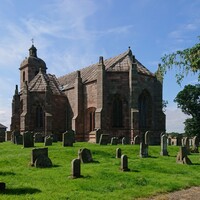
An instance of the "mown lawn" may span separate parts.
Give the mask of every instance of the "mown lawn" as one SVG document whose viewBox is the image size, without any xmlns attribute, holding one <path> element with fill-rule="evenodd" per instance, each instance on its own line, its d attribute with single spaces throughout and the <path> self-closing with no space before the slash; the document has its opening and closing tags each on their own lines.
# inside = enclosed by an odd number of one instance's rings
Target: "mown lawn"
<svg viewBox="0 0 200 200">
<path fill-rule="evenodd" d="M 170 156 L 166 157 L 160 156 L 160 146 L 149 146 L 149 153 L 151 157 L 147 158 L 139 158 L 139 145 L 133 145 L 99 146 L 98 144 L 80 143 L 75 143 L 73 147 L 62 147 L 61 142 L 53 143 L 53 146 L 49 146 L 49 156 L 53 163 L 53 167 L 42 169 L 29 166 L 31 155 L 31 148 L 22 149 L 22 145 L 15 145 L 10 142 L 0 143 L 0 181 L 6 182 L 6 191 L 0 194 L 0 199 L 32 199 L 45 200 L 56 199 L 60 200 L 75 199 L 106 199 L 110 200 L 115 199 L 125 200 L 141 197 L 145 197 L 159 193 L 163 193 L 180 189 L 196 185 L 200 186 L 200 155 L 196 154 L 188 155 L 194 165 L 182 165 L 176 163 L 176 157 L 179 147 L 173 146 L 168 146 L 168 151 Z M 84 178 L 74 179 L 69 178 L 71 173 L 71 161 L 78 156 L 78 150 L 83 147 L 90 149 L 92 153 L 94 161 L 93 163 L 81 164 L 81 173 Z M 122 148 L 122 154 L 127 154 L 130 172 L 124 172 L 120 171 L 120 159 L 115 159 L 115 154 L 116 148 Z M 43 147 L 43 143 L 36 143 L 35 147 Z"/>
</svg>

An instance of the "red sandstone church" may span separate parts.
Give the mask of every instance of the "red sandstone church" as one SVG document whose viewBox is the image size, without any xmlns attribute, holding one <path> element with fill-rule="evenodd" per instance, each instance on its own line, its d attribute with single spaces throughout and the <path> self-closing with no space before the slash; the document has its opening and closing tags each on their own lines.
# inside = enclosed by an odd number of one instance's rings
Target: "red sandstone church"
<svg viewBox="0 0 200 200">
<path fill-rule="evenodd" d="M 112 137 L 126 137 L 129 141 L 133 141 L 135 136 L 141 136 L 147 131 L 151 131 L 152 144 L 159 143 L 160 137 L 160 133 L 165 131 L 165 116 L 162 110 L 162 79 L 158 72 L 152 73 L 137 60 L 130 49 L 123 53 L 115 57 L 105 60 L 101 56 L 98 63 L 63 76 L 58 78 L 55 75 L 47 74 L 47 68 L 45 62 L 41 59 L 37 57 L 37 50 L 33 44 L 29 51 L 29 57 L 22 61 L 20 68 L 20 91 L 18 91 L 18 86 L 16 86 L 15 93 L 13 97 L 12 106 L 11 131 L 20 131 L 21 134 L 26 131 L 40 132 L 45 135 L 52 134 L 57 134 L 59 135 L 67 130 L 74 130 L 76 134 L 76 141 L 89 141 L 93 132 L 100 129 L 104 133 L 108 134 Z"/>
</svg>

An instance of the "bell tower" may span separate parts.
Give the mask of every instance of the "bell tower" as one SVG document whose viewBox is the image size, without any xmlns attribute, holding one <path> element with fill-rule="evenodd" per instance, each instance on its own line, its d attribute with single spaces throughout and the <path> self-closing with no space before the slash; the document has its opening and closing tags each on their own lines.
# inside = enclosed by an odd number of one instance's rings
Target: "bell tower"
<svg viewBox="0 0 200 200">
<path fill-rule="evenodd" d="M 41 59 L 37 57 L 37 50 L 33 43 L 29 50 L 29 55 L 28 59 L 27 56 L 22 62 L 19 69 L 20 71 L 20 90 L 22 90 L 25 82 L 30 83 L 31 80 L 37 75 L 40 70 L 40 68 L 42 72 L 46 73 L 46 69 L 47 69 L 45 62 Z"/>
</svg>

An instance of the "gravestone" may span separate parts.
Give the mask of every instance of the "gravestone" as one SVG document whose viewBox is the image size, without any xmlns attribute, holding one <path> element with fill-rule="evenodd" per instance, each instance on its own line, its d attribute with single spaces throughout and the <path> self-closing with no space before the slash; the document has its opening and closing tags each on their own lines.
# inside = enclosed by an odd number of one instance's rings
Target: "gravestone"
<svg viewBox="0 0 200 200">
<path fill-rule="evenodd" d="M 148 131 L 146 132 L 145 133 L 145 138 L 144 139 L 146 140 L 144 141 L 146 145 L 149 145 L 150 143 L 150 132 Z"/>
<path fill-rule="evenodd" d="M 84 149 L 79 149 L 78 153 L 78 157 L 82 163 L 88 163 L 93 162 L 92 155 L 90 150 L 86 148 L 82 148 Z"/>
<path fill-rule="evenodd" d="M 116 158 L 121 158 L 121 153 L 122 153 L 120 148 L 117 148 L 116 151 Z"/>
<path fill-rule="evenodd" d="M 24 144 L 23 143 L 23 136 L 21 135 L 16 135 L 14 140 L 15 142 L 15 144 L 20 145 Z"/>
<path fill-rule="evenodd" d="M 199 153 L 198 146 L 199 148 L 199 140 L 197 136 L 196 135 L 193 139 L 193 144 L 192 151 L 190 152 L 195 153 Z"/>
<path fill-rule="evenodd" d="M 24 148 L 29 147 L 34 147 L 34 142 L 33 133 L 28 131 L 26 132 L 24 132 L 23 135 L 23 146 Z"/>
<path fill-rule="evenodd" d="M 101 134 L 99 142 L 100 145 L 107 145 L 109 142 L 109 135 L 107 134 Z"/>
<path fill-rule="evenodd" d="M 167 135 L 165 134 L 161 136 L 161 150 L 160 155 L 164 156 L 168 156 L 167 145 Z"/>
<path fill-rule="evenodd" d="M 0 189 L 1 193 L 3 190 L 4 192 L 6 188 L 6 184 L 4 182 L 0 182 Z"/>
<path fill-rule="evenodd" d="M 63 133 L 63 137 L 62 141 L 63 143 L 63 147 L 68 146 L 73 146 L 73 144 L 75 141 L 75 133 L 72 129 L 71 131 L 65 131 L 67 132 Z"/>
<path fill-rule="evenodd" d="M 172 145 L 171 137 L 168 137 L 168 144 L 169 146 Z"/>
<path fill-rule="evenodd" d="M 20 132 L 18 131 L 13 131 L 11 134 L 11 143 L 12 141 L 15 145 L 16 144 L 16 140 L 15 140 L 17 135 L 18 137 L 20 134 Z"/>
<path fill-rule="evenodd" d="M 130 169 L 128 167 L 128 157 L 126 155 L 122 155 L 121 158 L 121 170 L 124 171 L 130 171 Z"/>
<path fill-rule="evenodd" d="M 182 135 L 180 134 L 178 134 L 176 138 L 176 145 L 178 146 L 182 146 Z"/>
<path fill-rule="evenodd" d="M 38 149 L 34 148 L 36 149 L 32 149 L 31 160 L 31 166 L 40 167 L 51 167 L 52 165 L 52 163 L 48 156 L 48 148 L 36 148 Z"/>
<path fill-rule="evenodd" d="M 176 162 L 182 164 L 188 164 L 188 165 L 192 164 L 192 163 L 188 157 L 187 156 L 188 152 L 186 148 L 187 147 L 182 147 L 181 145 L 180 150 L 178 153 L 177 157 L 176 158 Z"/>
<path fill-rule="evenodd" d="M 44 140 L 44 146 L 52 146 L 52 144 L 53 140 L 51 136 L 46 136 Z"/>
<path fill-rule="evenodd" d="M 5 142 L 5 131 L 3 131 L 1 132 L 0 130 L 0 142 Z"/>
<path fill-rule="evenodd" d="M 189 155 L 190 151 L 189 138 L 187 137 L 185 137 L 183 141 L 183 146 L 185 146 L 188 152 Z"/>
<path fill-rule="evenodd" d="M 71 177 L 74 178 L 78 178 L 82 177 L 81 172 L 81 163 L 80 159 L 73 159 L 71 163 Z"/>
<path fill-rule="evenodd" d="M 35 133 L 34 136 L 34 142 L 37 143 L 43 143 L 44 142 L 44 138 L 42 133 Z"/>
<path fill-rule="evenodd" d="M 140 144 L 140 137 L 138 135 L 134 137 L 134 144 Z"/>
<path fill-rule="evenodd" d="M 126 138 L 124 136 L 122 139 L 122 145 L 126 145 L 127 143 Z"/>
<path fill-rule="evenodd" d="M 6 131 L 5 137 L 5 141 L 10 141 L 11 139 L 12 132 L 10 131 Z"/>
<path fill-rule="evenodd" d="M 111 145 L 117 145 L 118 143 L 118 138 L 116 137 L 112 137 L 111 140 Z"/>
<path fill-rule="evenodd" d="M 53 141 L 51 142 L 57 142 L 58 140 L 58 135 L 54 134 L 51 134 L 51 137 Z"/>
<path fill-rule="evenodd" d="M 140 145 L 140 157 L 144 158 L 148 157 L 148 145 L 143 142 L 141 142 Z"/>
</svg>

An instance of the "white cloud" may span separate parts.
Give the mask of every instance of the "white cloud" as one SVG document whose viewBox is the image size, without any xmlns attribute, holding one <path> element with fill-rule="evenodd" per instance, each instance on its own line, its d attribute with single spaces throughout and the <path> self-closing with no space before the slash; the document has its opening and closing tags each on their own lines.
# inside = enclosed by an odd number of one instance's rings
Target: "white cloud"
<svg viewBox="0 0 200 200">
<path fill-rule="evenodd" d="M 176 132 L 183 133 L 184 131 L 184 123 L 185 119 L 189 118 L 189 116 L 184 114 L 180 109 L 176 108 L 167 108 L 166 111 L 166 128 L 167 132 Z"/>
</svg>

